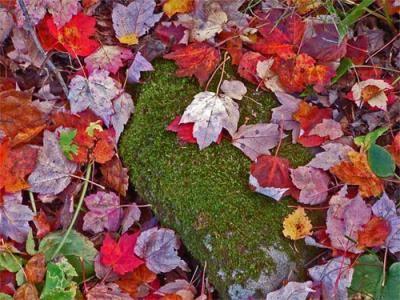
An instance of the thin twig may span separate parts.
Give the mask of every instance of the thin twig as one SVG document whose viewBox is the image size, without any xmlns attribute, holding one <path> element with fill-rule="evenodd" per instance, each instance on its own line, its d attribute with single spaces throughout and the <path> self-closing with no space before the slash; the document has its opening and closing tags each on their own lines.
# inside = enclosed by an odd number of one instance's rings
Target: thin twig
<svg viewBox="0 0 400 300">
<path fill-rule="evenodd" d="M 228 61 L 227 56 L 227 52 L 225 52 L 224 55 L 222 69 L 220 78 L 217 86 L 216 92 L 217 96 L 219 94 L 220 86 L 221 86 L 225 71 L 225 66 L 227 59 Z"/>
<path fill-rule="evenodd" d="M 46 64 L 49 70 L 54 73 L 56 77 L 62 88 L 65 95 L 68 96 L 68 89 L 66 84 L 60 73 L 50 59 L 47 59 L 47 55 L 42 46 L 37 36 L 24 0 L 18 0 L 18 3 L 23 13 L 25 20 L 25 26 L 24 26 L 26 29 L 30 34 L 37 49 L 39 53 L 42 57 L 45 62 L 46 60 Z"/>
<path fill-rule="evenodd" d="M 35 215 L 37 214 L 37 210 L 34 197 L 33 193 L 30 191 L 28 191 L 29 195 L 30 202 L 32 207 L 32 209 Z"/>
</svg>

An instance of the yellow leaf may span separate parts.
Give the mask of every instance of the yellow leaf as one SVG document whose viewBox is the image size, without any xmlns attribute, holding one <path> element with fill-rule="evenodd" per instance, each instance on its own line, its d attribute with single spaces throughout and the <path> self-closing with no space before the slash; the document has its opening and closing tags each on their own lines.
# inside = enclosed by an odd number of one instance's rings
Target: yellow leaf
<svg viewBox="0 0 400 300">
<path fill-rule="evenodd" d="M 311 234 L 312 225 L 310 220 L 307 216 L 303 208 L 298 208 L 292 213 L 288 215 L 285 219 L 283 223 L 283 228 L 284 226 L 283 232 L 284 236 L 294 240 L 302 239 L 307 235 Z"/>
<path fill-rule="evenodd" d="M 138 38 L 136 33 L 131 33 L 131 34 L 118 38 L 119 41 L 124 44 L 131 45 L 138 44 Z"/>
<path fill-rule="evenodd" d="M 193 10 L 194 4 L 194 0 L 167 0 L 163 6 L 163 10 L 168 17 L 172 17 L 174 14 L 179 13 L 185 13 L 190 12 Z"/>
</svg>

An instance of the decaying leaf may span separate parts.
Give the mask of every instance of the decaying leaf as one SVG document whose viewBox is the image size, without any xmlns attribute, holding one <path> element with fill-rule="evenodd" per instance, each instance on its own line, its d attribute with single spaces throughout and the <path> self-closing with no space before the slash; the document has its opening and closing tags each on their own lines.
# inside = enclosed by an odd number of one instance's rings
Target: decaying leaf
<svg viewBox="0 0 400 300">
<path fill-rule="evenodd" d="M 347 154 L 349 151 L 354 150 L 349 146 L 337 143 L 329 143 L 321 146 L 325 151 L 316 154 L 316 156 L 306 165 L 308 166 L 321 169 L 327 171 L 332 167 L 338 164 L 342 161 L 349 161 Z"/>
<path fill-rule="evenodd" d="M 358 239 L 357 248 L 363 249 L 369 247 L 376 247 L 384 245 L 385 242 L 389 234 L 390 230 L 390 224 L 383 218 L 373 216 L 368 223 L 364 225 L 362 229 L 358 233 Z"/>
<path fill-rule="evenodd" d="M 45 276 L 46 272 L 46 264 L 45 257 L 43 253 L 38 253 L 29 259 L 27 263 L 24 268 L 27 281 L 30 283 L 34 284 L 41 283 L 43 280 Z"/>
<path fill-rule="evenodd" d="M 327 137 L 331 140 L 333 140 L 339 138 L 344 135 L 343 134 L 343 133 L 340 123 L 335 121 L 332 119 L 323 119 L 321 123 L 317 124 L 314 128 L 313 127 L 309 133 L 309 135 L 316 135 L 322 137 Z"/>
<path fill-rule="evenodd" d="M 155 273 L 168 272 L 178 267 L 179 267 L 183 270 L 189 270 L 187 264 L 178 256 L 177 251 L 180 247 L 178 240 L 173 230 L 161 228 L 159 229 L 154 227 L 141 233 L 137 241 L 135 248 L 135 254 L 144 259 L 149 270 L 153 271 Z"/>
<path fill-rule="evenodd" d="M 122 234 L 128 231 L 129 229 L 134 223 L 139 221 L 140 220 L 141 212 L 139 208 L 136 203 L 132 203 L 125 211 L 123 218 L 121 222 L 121 232 Z"/>
<path fill-rule="evenodd" d="M 287 300 L 291 299 L 296 300 L 306 300 L 309 293 L 315 291 L 311 288 L 312 284 L 311 280 L 306 282 L 289 282 L 289 283 L 278 290 L 271 292 L 267 294 L 266 300 Z"/>
<path fill-rule="evenodd" d="M 194 100 L 192 102 L 186 109 L 181 119 L 180 123 L 194 123 L 193 135 L 197 140 L 200 150 L 205 148 L 213 142 L 217 142 L 219 136 L 222 130 L 225 129 L 233 136 L 236 131 L 239 118 L 239 112 L 238 105 L 229 97 L 225 95 L 221 95 L 219 96 L 212 92 L 200 92 L 194 96 Z"/>
<path fill-rule="evenodd" d="M 62 27 L 71 20 L 71 18 L 75 15 L 77 15 L 81 8 L 80 4 L 78 0 L 47 0 L 47 6 L 49 13 L 53 16 L 54 20 L 55 25 L 56 24 L 57 28 L 61 28 Z"/>
<path fill-rule="evenodd" d="M 17 289 L 12 299 L 17 300 L 39 300 L 39 297 L 38 292 L 35 286 L 36 285 L 34 285 L 30 283 L 25 283 Z"/>
<path fill-rule="evenodd" d="M 241 81 L 237 80 L 224 80 L 222 83 L 221 87 L 221 91 L 226 95 L 231 98 L 237 100 L 242 100 L 243 96 L 247 93 L 247 89 L 245 85 Z"/>
<path fill-rule="evenodd" d="M 56 134 L 46 130 L 44 133 L 43 142 L 43 146 L 40 150 L 38 160 L 36 167 L 28 179 L 30 186 L 30 190 L 33 192 L 39 193 L 43 195 L 55 195 L 63 191 L 68 186 L 71 181 L 71 177 L 69 175 L 74 173 L 77 169 L 77 165 L 66 158 L 59 144 Z"/>
<path fill-rule="evenodd" d="M 128 294 L 124 292 L 119 288 L 117 284 L 113 283 L 110 283 L 106 284 L 98 284 L 94 287 L 90 289 L 88 293 L 86 294 L 87 300 L 132 300 L 132 298 Z"/>
<path fill-rule="evenodd" d="M 164 2 L 163 6 L 163 10 L 167 16 L 171 18 L 171 17 L 177 13 L 187 13 L 192 11 L 194 7 L 194 0 L 168 0 Z"/>
<path fill-rule="evenodd" d="M 232 144 L 239 149 L 253 161 L 255 161 L 258 156 L 265 154 L 270 154 L 269 150 L 273 148 L 278 145 L 279 141 L 287 136 L 281 133 L 279 129 L 279 125 L 275 124 L 256 124 L 254 125 L 242 125 L 238 130 L 232 137 Z"/>
<path fill-rule="evenodd" d="M 118 46 L 113 46 L 103 45 L 95 52 L 85 58 L 86 67 L 90 73 L 97 69 L 103 69 L 113 74 L 117 73 L 120 68 L 124 65 L 125 61 L 133 58 L 132 52 L 128 49 Z"/>
<path fill-rule="evenodd" d="M 315 205 L 323 202 L 327 199 L 329 187 L 330 179 L 327 173 L 321 170 L 311 167 L 307 167 L 300 167 L 291 170 L 291 176 L 293 184 L 300 190 L 299 198 L 298 201 L 305 204 Z"/>
<path fill-rule="evenodd" d="M 122 196 L 126 196 L 127 191 L 129 182 L 128 169 L 123 167 L 121 160 L 115 155 L 113 159 L 100 166 L 100 170 L 103 177 L 103 181 L 106 186 L 114 190 Z"/>
<path fill-rule="evenodd" d="M 133 272 L 129 273 L 122 278 L 117 281 L 118 286 L 124 291 L 128 293 L 131 297 L 136 298 L 141 298 L 147 296 L 150 292 L 152 288 L 148 285 L 157 279 L 157 275 L 151 271 L 143 264 L 134 270 Z"/>
<path fill-rule="evenodd" d="M 284 219 L 283 224 L 283 235 L 293 240 L 301 239 L 308 235 L 311 235 L 312 225 L 310 220 L 307 216 L 303 207 L 297 208 L 294 212 L 290 214 Z"/>
</svg>

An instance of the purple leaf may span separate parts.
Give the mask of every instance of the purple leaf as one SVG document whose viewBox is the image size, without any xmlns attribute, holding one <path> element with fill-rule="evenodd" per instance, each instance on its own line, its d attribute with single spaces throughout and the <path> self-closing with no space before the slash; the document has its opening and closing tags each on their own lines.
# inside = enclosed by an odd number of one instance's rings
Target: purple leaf
<svg viewBox="0 0 400 300">
<path fill-rule="evenodd" d="M 267 294 L 266 300 L 285 300 L 289 299 L 298 300 L 306 300 L 309 293 L 314 291 L 315 290 L 311 289 L 312 285 L 312 284 L 311 280 L 306 282 L 289 282 L 289 283 L 278 290 L 271 292 Z"/>
<path fill-rule="evenodd" d="M 83 230 L 88 231 L 90 230 L 94 233 L 99 233 L 105 230 L 111 231 L 115 231 L 119 229 L 122 210 L 120 207 L 120 200 L 119 196 L 112 192 L 102 192 L 100 191 L 95 194 L 91 194 L 84 199 L 85 203 L 89 210 L 84 217 Z"/>
<path fill-rule="evenodd" d="M 117 73 L 120 68 L 124 65 L 125 61 L 132 59 L 133 55 L 130 49 L 125 48 L 118 46 L 112 46 L 104 45 L 95 52 L 85 58 L 86 67 L 91 74 L 95 69 L 103 69 L 113 74 Z"/>
<path fill-rule="evenodd" d="M 326 171 L 327 170 L 344 160 L 348 160 L 347 153 L 353 149 L 349 146 L 338 143 L 331 143 L 321 146 L 325 151 L 317 154 L 306 166 L 322 169 Z"/>
<path fill-rule="evenodd" d="M 141 214 L 141 212 L 136 203 L 132 203 L 125 211 L 125 213 L 122 222 L 122 227 L 121 234 L 122 234 L 128 231 L 128 230 L 134 223 L 139 221 Z"/>
<path fill-rule="evenodd" d="M 57 28 L 60 28 L 70 21 L 73 16 L 79 14 L 77 13 L 81 10 L 81 6 L 78 0 L 47 0 L 47 4 L 49 13 L 53 15 L 54 21 L 55 25 L 56 23 Z"/>
<path fill-rule="evenodd" d="M 14 22 L 13 19 L 12 14 L 8 12 L 5 8 L 0 8 L 0 43 L 4 43 L 3 42 L 9 35 L 14 26 Z"/>
<path fill-rule="evenodd" d="M 22 196 L 20 192 L 12 194 L 5 193 L 2 200 L 0 206 L 0 235 L 10 238 L 19 243 L 23 243 L 26 239 L 28 233 L 30 229 L 29 221 L 33 220 L 34 214 L 28 206 L 22 204 Z"/>
<path fill-rule="evenodd" d="M 154 69 L 151 63 L 144 58 L 140 52 L 137 52 L 135 56 L 134 60 L 128 70 L 128 82 L 133 83 L 135 83 L 140 82 L 141 72 L 146 71 L 153 71 Z"/>
<path fill-rule="evenodd" d="M 247 93 L 247 89 L 245 85 L 241 81 L 237 80 L 224 80 L 221 86 L 221 89 L 223 93 L 232 98 L 232 99 L 241 100 L 246 93 Z"/>
<path fill-rule="evenodd" d="M 114 112 L 115 112 L 111 117 L 111 123 L 115 130 L 116 134 L 116 142 L 118 142 L 120 136 L 123 131 L 125 125 L 128 121 L 131 115 L 134 111 L 134 106 L 133 101 L 131 95 L 127 93 L 122 93 L 118 98 L 113 101 Z"/>
<path fill-rule="evenodd" d="M 177 255 L 177 251 L 179 248 L 178 240 L 173 230 L 161 228 L 162 229 L 152 228 L 141 233 L 137 241 L 134 251 L 136 255 L 145 260 L 147 268 L 155 273 L 168 272 L 178 267 L 185 271 L 189 270 L 186 263 Z"/>
<path fill-rule="evenodd" d="M 309 135 L 316 135 L 322 137 L 327 137 L 331 140 L 333 140 L 339 138 L 344 135 L 340 124 L 332 119 L 323 119 L 321 123 L 317 124 L 310 132 Z"/>
</svg>

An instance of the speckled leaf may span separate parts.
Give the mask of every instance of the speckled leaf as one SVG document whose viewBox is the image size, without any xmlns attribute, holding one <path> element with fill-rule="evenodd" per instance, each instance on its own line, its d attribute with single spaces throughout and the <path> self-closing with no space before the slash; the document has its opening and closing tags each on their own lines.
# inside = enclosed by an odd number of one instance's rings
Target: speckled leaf
<svg viewBox="0 0 400 300">
<path fill-rule="evenodd" d="M 30 190 L 33 192 L 39 193 L 43 195 L 55 195 L 63 191 L 68 186 L 71 181 L 71 177 L 69 175 L 74 173 L 76 171 L 77 167 L 76 163 L 68 160 L 64 154 L 61 148 L 56 134 L 46 130 L 44 133 L 43 142 L 43 146 L 40 151 L 37 164 L 35 169 L 28 178 L 28 181 L 31 187 Z"/>
<path fill-rule="evenodd" d="M 133 101 L 131 95 L 125 92 L 126 93 L 121 94 L 118 98 L 113 101 L 114 113 L 111 117 L 111 123 L 115 131 L 115 137 L 117 143 L 119 138 L 123 131 L 125 125 L 128 121 L 131 115 L 134 111 L 134 106 Z"/>
<path fill-rule="evenodd" d="M 125 61 L 133 58 L 133 54 L 132 54 L 131 50 L 118 46 L 114 46 L 104 45 L 97 50 L 97 51 L 90 55 L 85 58 L 86 67 L 91 74 L 95 69 L 103 69 L 113 74 L 117 73 L 120 68 L 124 65 Z"/>
<path fill-rule="evenodd" d="M 32 221 L 34 214 L 28 206 L 22 204 L 22 197 L 21 193 L 9 194 L 5 193 L 2 198 L 0 208 L 0 235 L 11 238 L 12 239 L 19 243 L 23 243 L 26 239 L 29 231 L 30 230 L 29 221 Z"/>
<path fill-rule="evenodd" d="M 89 210 L 84 217 L 83 230 L 87 231 L 91 231 L 94 233 L 99 233 L 104 231 L 105 229 L 109 231 L 117 231 L 120 225 L 122 210 L 119 206 L 120 204 L 120 199 L 117 195 L 112 192 L 104 192 L 100 191 L 95 194 L 91 194 L 84 199 L 85 203 Z"/>
<path fill-rule="evenodd" d="M 78 0 L 47 0 L 47 4 L 49 13 L 53 15 L 54 23 L 56 24 L 57 28 L 60 28 L 70 21 L 73 16 L 78 14 L 78 12 L 82 9 Z"/>
<path fill-rule="evenodd" d="M 165 229 L 151 228 L 141 233 L 137 241 L 135 248 L 135 254 L 144 259 L 149 270 L 153 271 L 155 273 L 168 272 L 178 267 L 179 267 L 183 270 L 189 270 L 187 264 L 178 256 L 177 251 L 180 246 L 178 242 L 178 239 L 173 231 L 169 229 Z"/>
<path fill-rule="evenodd" d="M 279 92 L 274 93 L 276 94 L 278 100 L 282 105 L 278 107 L 272 109 L 272 113 L 271 122 L 282 126 L 284 130 L 293 130 L 292 135 L 292 140 L 295 144 L 300 133 L 300 125 L 297 121 L 293 120 L 293 114 L 298 111 L 301 100 L 290 95 L 285 93 Z"/>
<path fill-rule="evenodd" d="M 353 274 L 354 270 L 351 266 L 351 262 L 349 258 L 347 258 L 340 256 L 332 259 L 323 265 L 318 265 L 309 269 L 308 271 L 313 281 L 322 283 L 322 293 L 323 299 L 328 300 L 347 300 L 347 289 L 351 284 Z"/>
<path fill-rule="evenodd" d="M 298 201 L 305 204 L 315 205 L 323 202 L 327 199 L 328 193 L 329 188 L 330 178 L 327 173 L 321 170 L 311 167 L 302 166 L 295 169 L 291 169 L 291 176 L 293 184 L 299 189 L 300 189 L 300 193 Z"/>
<path fill-rule="evenodd" d="M 242 125 L 236 133 L 232 137 L 232 144 L 239 149 L 252 160 L 255 161 L 257 157 L 263 154 L 270 154 L 269 150 L 275 147 L 279 143 L 280 139 L 286 137 L 286 135 L 281 136 L 279 129 L 279 125 L 275 124 L 256 124 L 254 125 Z"/>
<path fill-rule="evenodd" d="M 212 92 L 200 92 L 194 96 L 194 100 L 192 102 L 186 109 L 181 119 L 180 123 L 194 123 L 193 136 L 196 137 L 200 150 L 205 148 L 213 142 L 217 142 L 219 136 L 224 127 L 232 136 L 236 131 L 239 118 L 239 109 L 237 104 L 230 97 L 223 95 L 219 96 Z"/>
<path fill-rule="evenodd" d="M 311 280 L 306 282 L 289 282 L 289 283 L 278 290 L 267 294 L 266 300 L 286 300 L 290 299 L 297 300 L 306 300 L 309 293 L 315 290 L 311 289 L 312 285 L 312 284 Z"/>
<path fill-rule="evenodd" d="M 108 71 L 102 70 L 95 70 L 87 79 L 80 75 L 75 76 L 71 81 L 69 86 L 70 88 L 68 96 L 71 106 L 72 113 L 77 113 L 89 108 L 99 116 L 101 117 L 107 126 L 110 124 L 111 116 L 114 113 L 112 105 L 112 100 L 117 96 L 120 91 L 117 87 L 115 82 L 109 75 Z"/>
<path fill-rule="evenodd" d="M 135 83 L 140 82 L 141 72 L 146 71 L 153 71 L 154 69 L 151 63 L 145 59 L 139 51 L 136 54 L 134 59 L 131 65 L 128 70 L 128 82 L 133 83 Z"/>
<path fill-rule="evenodd" d="M 243 96 L 247 93 L 247 89 L 243 82 L 242 82 L 238 80 L 224 80 L 221 86 L 221 90 L 224 94 L 233 99 L 240 100 L 244 97 Z"/>
<path fill-rule="evenodd" d="M 331 143 L 320 146 L 326 151 L 317 154 L 306 166 L 322 169 L 326 171 L 337 164 L 344 160 L 348 160 L 347 153 L 353 149 L 349 146 L 337 143 Z"/>
<path fill-rule="evenodd" d="M 153 27 L 155 23 L 159 21 L 163 13 L 158 14 L 154 14 L 154 11 L 156 4 L 154 0 L 135 0 L 127 6 L 118 3 L 114 6 L 112 14 L 113 26 L 117 37 L 120 41 L 125 37 L 134 35 L 138 38 L 145 34 L 149 29 Z"/>
</svg>

